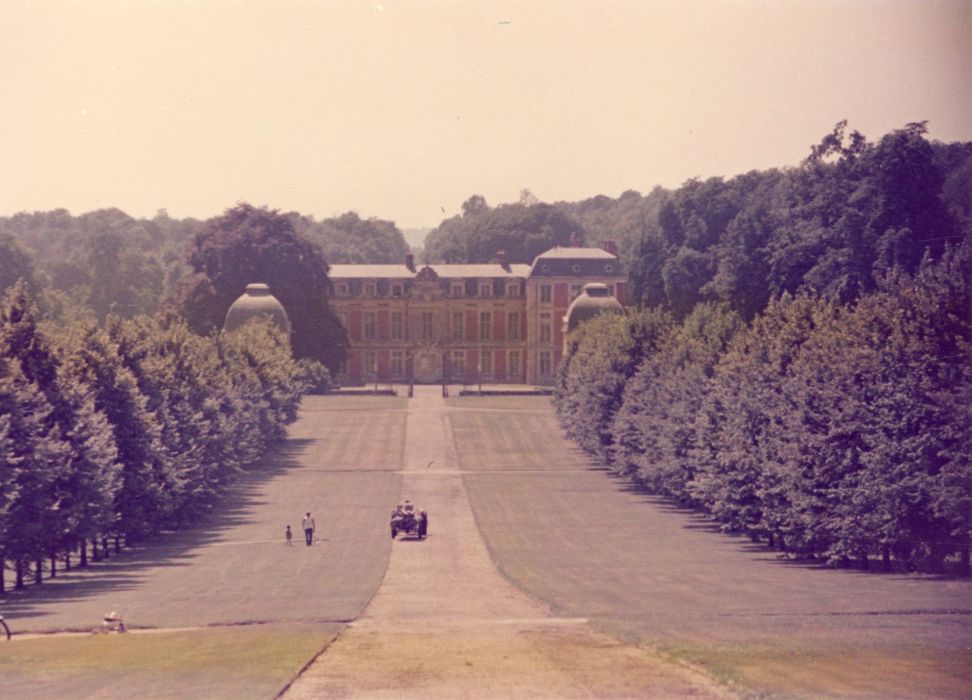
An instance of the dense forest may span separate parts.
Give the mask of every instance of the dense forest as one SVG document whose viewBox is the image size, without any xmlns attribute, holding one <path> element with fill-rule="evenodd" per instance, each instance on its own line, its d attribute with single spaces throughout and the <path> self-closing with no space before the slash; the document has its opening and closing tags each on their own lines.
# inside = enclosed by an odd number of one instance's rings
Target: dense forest
<svg viewBox="0 0 972 700">
<path fill-rule="evenodd" d="M 570 335 L 554 401 L 562 422 L 579 444 L 644 487 L 710 513 L 726 528 L 794 554 L 841 564 L 881 557 L 886 567 L 939 567 L 957 556 L 967 572 L 972 515 L 970 342 L 972 338 L 972 144 L 930 142 L 923 123 L 911 123 L 872 142 L 842 122 L 810 149 L 800 166 L 687 182 L 677 189 L 594 197 L 580 202 L 541 202 L 525 189 L 517 202 L 492 206 L 475 194 L 427 235 L 422 256 L 428 262 L 488 262 L 502 248 L 511 262 L 526 262 L 553 245 L 616 243 L 634 303 L 625 316 L 594 319 Z M 347 355 L 348 337 L 327 303 L 330 263 L 399 263 L 410 249 L 395 223 L 348 213 L 324 220 L 240 204 L 212 219 L 134 218 L 114 208 L 74 216 L 62 209 L 0 218 L 0 553 L 21 580 L 30 566 L 39 582 L 42 558 L 70 562 L 70 552 L 107 554 L 109 536 L 133 540 L 192 522 L 207 511 L 232 479 L 281 434 L 308 386 L 324 389 Z M 292 314 L 291 354 L 271 329 L 255 326 L 231 338 L 218 332 L 227 307 L 250 281 L 266 281 Z"/>
</svg>

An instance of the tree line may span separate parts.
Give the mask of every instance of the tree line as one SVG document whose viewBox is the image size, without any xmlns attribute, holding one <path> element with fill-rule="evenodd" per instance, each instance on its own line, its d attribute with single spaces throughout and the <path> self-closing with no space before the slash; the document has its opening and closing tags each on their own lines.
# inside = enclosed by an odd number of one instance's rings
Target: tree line
<svg viewBox="0 0 972 700">
<path fill-rule="evenodd" d="M 972 353 L 972 144 L 929 143 L 923 123 L 910 124 L 872 143 L 840 122 L 797 168 L 748 173 L 732 179 L 693 180 L 676 190 L 640 200 L 630 194 L 624 211 L 645 213 L 627 264 L 631 295 L 637 302 L 627 315 L 596 318 L 569 336 L 554 401 L 565 430 L 585 449 L 651 491 L 707 513 L 725 529 L 798 556 L 867 567 L 878 556 L 885 567 L 938 569 L 953 559 L 968 574 L 972 515 Z M 604 201 L 588 205 L 607 212 L 611 207 Z"/>
<path fill-rule="evenodd" d="M 857 562 L 866 569 L 879 556 L 885 568 L 939 569 L 956 556 L 962 572 L 969 574 L 969 546 L 972 535 L 972 363 L 971 253 L 968 245 L 934 259 L 928 254 L 913 273 L 894 268 L 874 282 L 875 288 L 851 304 L 812 292 L 775 297 L 749 322 L 727 303 L 700 302 L 682 320 L 660 307 L 595 318 L 572 333 L 556 384 L 555 406 L 564 428 L 582 447 L 651 491 L 707 513 L 727 532 L 743 534 L 796 556 L 820 559 L 834 566 Z"/>
<path fill-rule="evenodd" d="M 105 209 L 74 216 L 65 209 L 26 213 L 0 218 L 0 293 L 22 277 L 31 283 L 43 314 L 69 321 L 79 318 L 104 319 L 110 312 L 128 318 L 141 314 L 154 314 L 169 301 L 187 276 L 195 272 L 187 258 L 188 249 L 225 217 L 225 213 L 205 221 L 172 218 L 162 209 L 151 219 L 135 219 L 119 209 Z M 294 212 L 276 213 L 296 235 L 319 248 L 321 256 L 330 263 L 402 263 L 409 249 L 400 230 L 392 222 L 374 218 L 363 219 L 353 212 L 319 220 Z"/>
<path fill-rule="evenodd" d="M 0 560 L 15 571 L 16 588 L 22 587 L 32 567 L 35 581 L 41 583 L 46 560 L 52 577 L 59 565 L 86 564 L 90 556 L 107 557 L 113 540 L 115 550 L 164 530 L 188 526 L 209 512 L 230 484 L 285 432 L 286 425 L 295 420 L 303 385 L 286 339 L 271 325 L 255 322 L 232 334 L 196 335 L 179 316 L 126 318 L 110 313 L 102 323 L 83 319 L 66 325 L 40 320 L 27 283 L 22 279 L 5 292 L 0 305 Z"/>
</svg>

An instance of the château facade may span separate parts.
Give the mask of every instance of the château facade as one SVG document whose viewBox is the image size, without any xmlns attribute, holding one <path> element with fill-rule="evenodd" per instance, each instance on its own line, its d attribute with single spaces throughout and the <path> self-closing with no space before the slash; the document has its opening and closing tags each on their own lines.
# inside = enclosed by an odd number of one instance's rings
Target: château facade
<svg viewBox="0 0 972 700">
<path fill-rule="evenodd" d="M 494 264 L 433 264 L 417 267 L 409 254 L 403 264 L 332 264 L 329 275 L 333 283 L 332 305 L 347 330 L 351 344 L 348 362 L 337 380 L 348 385 L 373 382 L 466 383 L 480 382 L 543 385 L 552 385 L 563 351 L 563 318 L 571 302 L 589 282 L 603 283 L 620 303 L 625 305 L 625 284 L 613 241 L 605 241 L 605 248 L 555 247 L 536 257 L 532 264 L 508 264 L 502 251 Z"/>
</svg>

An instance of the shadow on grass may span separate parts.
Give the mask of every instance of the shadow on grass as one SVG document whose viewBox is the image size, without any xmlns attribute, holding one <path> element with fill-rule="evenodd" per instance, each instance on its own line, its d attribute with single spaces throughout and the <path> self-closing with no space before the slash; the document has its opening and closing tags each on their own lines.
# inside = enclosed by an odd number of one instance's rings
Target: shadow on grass
<svg viewBox="0 0 972 700">
<path fill-rule="evenodd" d="M 739 533 L 726 532 L 718 521 L 699 509 L 685 505 L 650 491 L 645 485 L 632 478 L 620 474 L 602 465 L 592 465 L 590 470 L 602 474 L 612 481 L 617 490 L 634 496 L 643 503 L 663 512 L 679 516 L 683 519 L 682 528 L 717 535 L 722 542 L 736 545 L 738 551 L 747 555 L 751 560 L 771 564 L 775 566 L 828 572 L 838 574 L 864 576 L 879 576 L 890 580 L 913 581 L 941 581 L 968 580 L 970 576 L 961 574 L 957 567 L 930 571 L 907 571 L 901 562 L 894 562 L 891 570 L 886 570 L 880 560 L 871 559 L 869 568 L 864 568 L 856 561 L 843 566 L 834 566 L 821 559 L 788 554 L 763 542 L 753 541 L 747 536 Z"/>
<path fill-rule="evenodd" d="M 299 465 L 298 457 L 314 440 L 286 439 L 267 453 L 255 466 L 241 476 L 214 505 L 212 514 L 201 518 L 189 528 L 175 532 L 164 532 L 135 546 L 126 548 L 109 559 L 89 563 L 84 569 L 74 565 L 70 571 L 59 571 L 56 578 L 43 580 L 42 585 L 32 584 L 32 576 L 25 589 L 8 591 L 2 599 L 3 613 L 9 619 L 38 617 L 46 614 L 44 607 L 52 603 L 78 600 L 108 592 L 130 590 L 142 585 L 140 571 L 153 568 L 189 566 L 198 555 L 195 550 L 219 540 L 224 532 L 249 522 L 253 509 L 263 503 L 261 496 L 267 482 L 285 474 Z"/>
</svg>

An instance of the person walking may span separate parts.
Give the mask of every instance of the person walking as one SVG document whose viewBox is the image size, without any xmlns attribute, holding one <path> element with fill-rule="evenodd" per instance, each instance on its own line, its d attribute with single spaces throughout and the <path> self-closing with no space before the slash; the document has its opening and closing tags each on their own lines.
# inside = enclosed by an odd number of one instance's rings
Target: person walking
<svg viewBox="0 0 972 700">
<path fill-rule="evenodd" d="M 290 525 L 286 525 L 285 532 L 285 538 L 287 547 L 292 545 L 292 533 Z"/>
<path fill-rule="evenodd" d="M 311 513 L 307 512 L 302 522 L 302 527 L 305 534 L 306 545 L 310 547 L 313 543 L 313 538 L 316 527 L 315 520 L 311 517 Z"/>
</svg>

